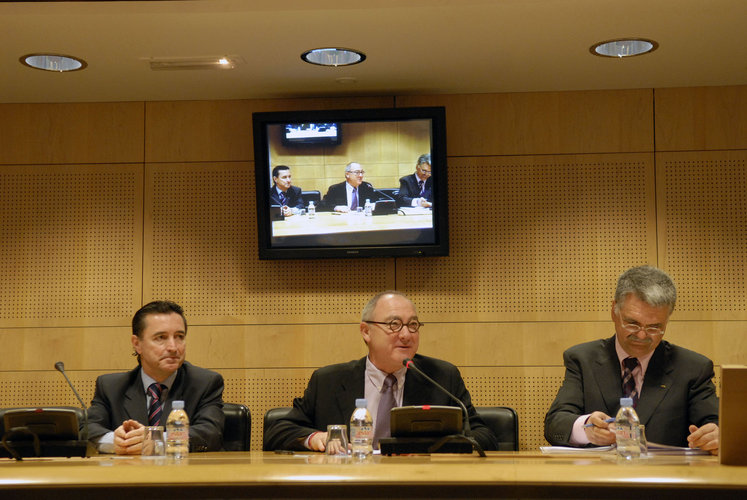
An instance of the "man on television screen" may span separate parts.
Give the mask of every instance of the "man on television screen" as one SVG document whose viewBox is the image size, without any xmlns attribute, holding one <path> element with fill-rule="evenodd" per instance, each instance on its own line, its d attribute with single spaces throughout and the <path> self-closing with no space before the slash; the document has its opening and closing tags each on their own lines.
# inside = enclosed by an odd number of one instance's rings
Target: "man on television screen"
<svg viewBox="0 0 747 500">
<path fill-rule="evenodd" d="M 294 214 L 294 208 L 296 211 L 304 208 L 305 204 L 302 195 L 302 189 L 292 185 L 292 177 L 290 167 L 283 165 L 277 165 L 272 170 L 273 185 L 270 190 L 270 204 L 280 206 L 284 216 L 290 216 Z"/>
<path fill-rule="evenodd" d="M 433 202 L 433 182 L 431 176 L 431 154 L 423 154 L 418 158 L 415 173 L 400 178 L 400 187 L 396 199 L 397 207 L 431 207 Z"/>
<path fill-rule="evenodd" d="M 389 437 L 389 415 L 392 408 L 403 406 L 433 405 L 454 406 L 453 401 L 417 372 L 410 371 L 402 364 L 405 359 L 412 358 L 416 366 L 464 403 L 468 413 L 473 438 L 485 449 L 498 449 L 498 440 L 477 414 L 463 380 L 456 366 L 445 361 L 418 354 L 420 322 L 414 304 L 401 292 L 391 290 L 376 294 L 363 309 L 359 330 L 369 354 L 361 359 L 320 368 L 312 374 L 303 397 L 293 400 L 293 407 L 287 416 L 276 421 L 264 434 L 264 448 L 269 450 L 281 449 L 325 451 L 327 425 L 348 423 L 355 408 L 356 399 L 365 398 L 374 423 L 374 446 L 378 447 L 378 438 Z"/>
<path fill-rule="evenodd" d="M 349 212 L 353 212 L 364 208 L 366 200 L 374 202 L 383 197 L 379 195 L 370 183 L 363 181 L 365 172 L 359 163 L 351 162 L 345 168 L 345 181 L 334 185 L 330 186 L 322 201 L 322 206 L 324 210 L 344 213 Z"/>
</svg>

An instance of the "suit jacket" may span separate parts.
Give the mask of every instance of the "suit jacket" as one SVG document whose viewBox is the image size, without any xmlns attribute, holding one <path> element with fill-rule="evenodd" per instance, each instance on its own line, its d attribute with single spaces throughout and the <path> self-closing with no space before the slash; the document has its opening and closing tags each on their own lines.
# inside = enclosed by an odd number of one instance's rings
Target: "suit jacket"
<svg viewBox="0 0 747 500">
<path fill-rule="evenodd" d="M 321 203 L 321 210 L 326 211 L 333 211 L 335 206 L 343 205 L 347 206 L 346 180 L 344 182 L 336 184 L 330 186 Z M 371 184 L 364 181 L 358 188 L 358 202 L 360 207 L 364 207 L 366 198 L 373 202 L 385 197 L 377 193 Z"/>
<path fill-rule="evenodd" d="M 655 350 L 648 365 L 636 411 L 642 424 L 646 425 L 646 437 L 650 442 L 678 446 L 687 446 L 688 427 L 691 423 L 699 427 L 709 422 L 718 423 L 718 401 L 712 380 L 714 374 L 712 361 L 702 355 L 662 340 Z M 563 356 L 566 369 L 565 378 L 545 418 L 545 438 L 553 445 L 568 446 L 574 421 L 580 416 L 595 411 L 602 411 L 611 416 L 616 416 L 622 394 L 622 380 L 620 364 L 615 349 L 615 336 L 610 338 L 581 344 L 568 349 Z"/>
<path fill-rule="evenodd" d="M 292 410 L 286 418 L 278 420 L 264 435 L 264 443 L 265 449 L 305 450 L 304 443 L 307 436 L 316 431 L 326 431 L 327 425 L 348 423 L 355 408 L 355 399 L 365 397 L 365 381 L 366 357 L 346 363 L 332 365 L 318 369 L 312 375 L 303 397 L 294 399 Z M 485 448 L 497 449 L 497 439 L 476 413 L 467 390 L 457 368 L 452 364 L 433 358 L 416 355 L 414 360 L 419 368 L 457 397 L 464 403 L 470 416 L 470 423 L 473 436 Z M 411 371 L 406 374 L 403 397 L 403 406 L 428 404 L 453 406 L 454 402 L 416 372 Z"/>
<path fill-rule="evenodd" d="M 164 403 L 162 424 L 165 425 L 165 420 L 170 412 L 173 400 L 184 400 L 185 410 L 190 420 L 189 434 L 191 451 L 216 451 L 221 449 L 223 437 L 224 419 L 222 396 L 224 384 L 222 376 L 218 373 L 195 366 L 185 361 L 179 369 L 177 375 Z M 97 378 L 93 400 L 88 410 L 89 430 L 89 439 L 93 440 L 119 427 L 125 420 L 133 419 L 147 426 L 148 420 L 145 394 L 141 377 L 141 370 L 139 366 L 128 372 L 102 375 Z"/>
<path fill-rule="evenodd" d="M 292 208 L 296 208 L 300 209 L 306 207 L 302 196 L 302 190 L 300 187 L 292 186 L 286 191 L 286 199 L 285 203 L 281 203 L 275 184 L 270 189 L 270 204 L 273 205 L 287 206 Z"/>
<path fill-rule="evenodd" d="M 433 195 L 432 191 L 433 183 L 432 177 L 429 177 L 425 182 L 423 195 L 421 197 L 418 185 L 418 179 L 415 173 L 401 178 L 400 179 L 400 187 L 396 198 L 397 206 L 412 206 L 412 200 L 415 198 L 425 198 L 428 202 L 433 202 Z"/>
</svg>

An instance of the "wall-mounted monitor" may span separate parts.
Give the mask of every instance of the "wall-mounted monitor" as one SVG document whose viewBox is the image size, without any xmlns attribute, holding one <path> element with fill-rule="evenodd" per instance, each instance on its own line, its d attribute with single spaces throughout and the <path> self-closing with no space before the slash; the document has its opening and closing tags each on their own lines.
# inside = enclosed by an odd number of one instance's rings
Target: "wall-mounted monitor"
<svg viewBox="0 0 747 500">
<path fill-rule="evenodd" d="M 448 230 L 445 111 L 443 107 L 323 110 L 253 113 L 259 252 L 260 259 L 296 259 L 362 257 L 448 256 Z"/>
</svg>

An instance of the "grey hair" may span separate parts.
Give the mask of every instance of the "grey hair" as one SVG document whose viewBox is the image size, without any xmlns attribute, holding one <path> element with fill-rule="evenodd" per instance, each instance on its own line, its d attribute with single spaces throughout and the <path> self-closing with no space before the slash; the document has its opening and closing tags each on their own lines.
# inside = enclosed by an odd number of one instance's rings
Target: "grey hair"
<svg viewBox="0 0 747 500">
<path fill-rule="evenodd" d="M 431 155 L 432 154 L 428 153 L 427 154 L 423 154 L 418 157 L 417 164 L 418 166 L 425 163 L 431 165 Z"/>
<path fill-rule="evenodd" d="M 345 168 L 345 172 L 347 173 L 352 171 L 352 166 L 355 165 L 360 166 L 360 164 L 356 162 L 351 162 L 347 164 Z"/>
<path fill-rule="evenodd" d="M 647 304 L 654 307 L 669 306 L 670 314 L 674 309 L 677 297 L 675 284 L 669 275 L 662 270 L 648 265 L 631 268 L 623 273 L 618 280 L 614 299 L 616 303 L 615 308 L 617 313 L 626 297 L 631 293 Z"/>
<path fill-rule="evenodd" d="M 376 294 L 374 297 L 372 297 L 364 307 L 362 311 L 361 318 L 361 322 L 369 321 L 373 320 L 373 312 L 377 304 L 380 299 L 387 295 L 391 295 L 400 296 L 404 298 L 410 302 L 417 313 L 414 303 L 403 293 L 395 290 L 388 290 Z"/>
</svg>

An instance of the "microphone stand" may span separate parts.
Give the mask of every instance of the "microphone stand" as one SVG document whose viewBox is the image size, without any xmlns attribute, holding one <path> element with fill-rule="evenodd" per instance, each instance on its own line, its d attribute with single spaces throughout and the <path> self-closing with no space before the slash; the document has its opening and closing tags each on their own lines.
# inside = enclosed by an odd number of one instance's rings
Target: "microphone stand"
<svg viewBox="0 0 747 500">
<path fill-rule="evenodd" d="M 456 397 L 418 368 L 410 357 L 403 360 L 403 366 L 413 370 L 428 381 L 451 399 L 455 401 L 461 409 L 463 414 L 463 419 L 462 434 L 449 435 L 441 438 L 428 449 L 429 454 L 435 452 L 448 442 L 453 441 L 464 441 L 469 442 L 480 457 L 486 457 L 484 450 L 472 435 L 469 419 L 469 415 L 465 405 L 460 399 Z"/>
</svg>

